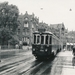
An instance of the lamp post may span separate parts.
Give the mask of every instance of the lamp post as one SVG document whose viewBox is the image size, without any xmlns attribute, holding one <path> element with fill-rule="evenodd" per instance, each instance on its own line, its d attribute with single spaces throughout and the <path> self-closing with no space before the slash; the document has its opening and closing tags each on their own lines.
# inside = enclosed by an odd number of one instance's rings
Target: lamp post
<svg viewBox="0 0 75 75">
<path fill-rule="evenodd" d="M 67 51 L 67 47 L 68 37 L 67 38 L 68 33 L 65 33 L 65 37 L 66 45 L 66 49 Z"/>
<path fill-rule="evenodd" d="M 1 44 L 0 46 L 0 63 L 1 61 Z"/>
<path fill-rule="evenodd" d="M 73 41 L 74 37 L 72 37 L 72 47 L 70 48 L 73 48 L 74 42 Z"/>
<path fill-rule="evenodd" d="M 60 49 L 62 49 L 61 46 L 62 48 L 61 37 L 61 29 L 62 27 L 60 23 L 59 33 L 60 41 Z"/>
</svg>

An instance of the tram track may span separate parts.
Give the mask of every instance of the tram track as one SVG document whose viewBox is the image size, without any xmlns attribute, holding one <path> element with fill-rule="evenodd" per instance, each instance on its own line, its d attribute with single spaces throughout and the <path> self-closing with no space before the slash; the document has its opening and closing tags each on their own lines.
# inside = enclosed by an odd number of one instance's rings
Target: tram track
<svg viewBox="0 0 75 75">
<path fill-rule="evenodd" d="M 18 65 L 14 66 L 11 68 L 8 69 L 8 71 L 7 69 L 5 73 L 3 73 L 3 75 L 6 74 L 4 75 L 11 75 L 12 74 L 13 75 L 13 73 L 16 75 L 16 73 L 17 73 L 19 69 L 21 69 L 26 65 L 28 65 L 26 64 L 30 61 L 27 62 L 23 62 Z M 29 60 L 31 61 L 33 60 Z"/>
<path fill-rule="evenodd" d="M 17 56 L 10 58 L 4 59 L 4 61 L 0 63 L 0 68 L 3 66 L 10 65 L 11 64 L 19 61 L 29 57 L 32 57 L 32 55 L 20 55 L 22 56 Z M 15 61 L 14 62 L 14 60 L 15 60 Z"/>
<path fill-rule="evenodd" d="M 54 63 L 56 65 L 53 67 L 57 68 L 56 67 L 58 68 L 57 63 L 58 63 L 58 59 L 60 58 L 57 58 L 53 59 L 47 62 L 48 61 L 43 62 L 42 64 L 37 67 L 38 66 L 31 68 L 33 69 L 27 70 L 29 71 L 22 74 L 20 75 L 48 75 L 49 72 L 49 75 L 51 71 L 51 67 L 52 67 Z M 61 68 L 61 67 L 62 66 L 58 67 Z M 60 62 L 59 65 L 61 64 Z"/>
<path fill-rule="evenodd" d="M 41 61 L 39 64 L 36 65 L 36 66 L 34 66 L 28 69 L 28 70 L 24 69 L 23 71 L 20 72 L 20 71 L 18 75 L 20 74 L 20 75 L 41 75 L 48 68 L 52 66 L 53 62 L 56 62 L 58 60 L 57 58 L 53 58 L 47 61 Z M 55 59 L 55 60 L 54 59 Z M 54 61 L 53 61 L 54 60 Z M 50 64 L 49 64 L 50 63 Z M 47 64 L 48 64 L 48 65 Z"/>
<path fill-rule="evenodd" d="M 21 59 L 22 58 L 18 59 L 16 59 L 18 60 L 10 63 L 8 62 L 7 64 L 3 65 L 0 66 L 0 75 L 1 75 L 6 72 L 10 70 L 11 69 L 16 68 L 13 66 L 19 66 L 17 65 L 22 64 L 31 59 L 33 59 L 33 56 L 27 56 L 29 57 L 24 57 Z"/>
<path fill-rule="evenodd" d="M 38 60 L 35 60 L 34 56 L 30 55 L 25 57 L 21 57 L 22 59 L 21 60 L 17 59 L 18 60 L 10 64 L 5 65 L 2 69 L 0 69 L 1 72 L 0 72 L 0 75 L 47 75 L 48 72 L 50 74 L 51 69 L 53 70 L 54 69 L 55 71 L 58 73 L 58 71 L 56 71 L 56 69 L 59 69 L 61 73 L 61 70 L 60 69 L 63 64 L 62 64 L 62 61 L 66 62 L 64 60 L 66 59 L 64 59 L 62 57 L 60 58 L 60 57 L 56 57 L 56 58 L 51 59 L 49 61 L 38 61 Z M 53 68 L 51 68 L 52 66 Z M 51 73 L 52 75 L 54 75 Z M 61 59 L 62 58 L 62 59 Z M 63 59 L 63 60 L 62 60 Z M 59 62 L 60 62 L 60 63 Z"/>
<path fill-rule="evenodd" d="M 52 60 L 42 61 L 37 65 L 28 69 L 27 71 L 20 72 L 20 75 L 40 75 L 49 67 L 53 65 L 51 63 L 53 62 L 51 61 L 55 59 L 50 59 Z"/>
<path fill-rule="evenodd" d="M 37 60 L 33 59 L 32 59 L 28 61 L 19 65 L 12 68 L 11 69 L 9 72 L 6 72 L 1 75 L 5 75 L 3 74 L 8 75 L 12 75 L 10 74 L 15 75 L 19 75 L 20 73 L 20 75 L 26 71 L 28 71 L 30 68 L 35 66 L 39 64 L 41 62 L 37 62 Z"/>
<path fill-rule="evenodd" d="M 19 72 L 20 75 L 28 75 L 28 73 L 32 71 L 32 70 L 37 68 L 43 64 L 43 62 L 40 62 L 40 63 L 33 67 L 31 66 L 29 66 L 29 69 Z"/>
</svg>

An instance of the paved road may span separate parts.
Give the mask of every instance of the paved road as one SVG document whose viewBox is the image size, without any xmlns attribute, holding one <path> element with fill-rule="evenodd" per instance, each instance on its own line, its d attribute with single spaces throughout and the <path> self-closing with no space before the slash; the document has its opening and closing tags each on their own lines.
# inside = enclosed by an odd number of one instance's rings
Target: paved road
<svg viewBox="0 0 75 75">
<path fill-rule="evenodd" d="M 39 61 L 35 59 L 36 58 L 32 55 L 31 51 L 29 51 L 25 53 L 21 53 L 17 55 L 19 57 L 13 57 L 13 59 L 7 60 L 6 60 L 2 63 L 0 65 L 0 75 L 73 75 L 74 74 L 75 75 L 74 71 L 72 70 L 75 70 L 73 65 L 74 61 L 74 59 L 72 55 L 72 52 L 71 51 L 67 51 L 63 52 L 63 51 L 57 54 L 58 55 L 54 58 L 52 58 L 49 60 Z M 70 73 L 74 72 L 73 73 L 73 74 Z"/>
</svg>

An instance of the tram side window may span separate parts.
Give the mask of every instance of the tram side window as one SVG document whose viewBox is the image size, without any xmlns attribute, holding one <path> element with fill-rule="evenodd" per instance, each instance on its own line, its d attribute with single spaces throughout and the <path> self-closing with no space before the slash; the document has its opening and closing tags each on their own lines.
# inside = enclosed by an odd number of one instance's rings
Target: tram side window
<svg viewBox="0 0 75 75">
<path fill-rule="evenodd" d="M 40 36 L 37 36 L 37 44 L 41 43 L 40 42 Z"/>
<path fill-rule="evenodd" d="M 49 44 L 53 43 L 52 42 L 51 35 L 50 37 Z"/>
<path fill-rule="evenodd" d="M 55 39 L 53 37 L 52 39 L 52 43 L 54 46 L 55 42 Z"/>
<path fill-rule="evenodd" d="M 46 37 L 46 44 L 48 44 L 48 34 Z"/>
<path fill-rule="evenodd" d="M 36 35 L 34 35 L 34 45 L 36 42 Z"/>
<path fill-rule="evenodd" d="M 41 44 L 44 44 L 44 36 L 41 36 Z"/>
</svg>

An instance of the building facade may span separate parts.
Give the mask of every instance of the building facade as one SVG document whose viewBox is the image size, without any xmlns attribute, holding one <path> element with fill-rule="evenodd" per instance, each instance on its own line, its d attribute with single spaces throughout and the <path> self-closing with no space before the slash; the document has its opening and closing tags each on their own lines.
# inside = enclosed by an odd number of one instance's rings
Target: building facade
<svg viewBox="0 0 75 75">
<path fill-rule="evenodd" d="M 47 24 L 43 22 L 39 22 L 39 18 L 35 17 L 35 16 L 32 12 L 32 15 L 30 15 L 26 12 L 23 16 L 22 13 L 20 16 L 19 14 L 18 22 L 19 20 L 19 25 L 17 29 L 17 35 L 19 38 L 19 44 L 23 44 L 28 43 L 26 44 L 31 45 L 33 41 L 33 32 L 39 29 L 40 28 L 46 29 L 47 31 L 51 31 L 53 33 L 59 38 L 62 38 L 60 39 L 64 42 L 62 43 L 65 43 L 65 36 L 64 32 L 65 34 L 64 30 L 65 32 L 65 27 L 63 23 L 59 24 L 50 24 L 50 26 Z"/>
<path fill-rule="evenodd" d="M 50 24 L 50 28 L 51 32 L 53 32 L 61 41 L 64 47 L 66 44 L 66 38 L 65 33 L 66 31 L 64 23 L 59 23 L 61 24 Z"/>
<path fill-rule="evenodd" d="M 19 38 L 19 44 L 23 44 L 27 43 L 29 45 L 33 44 L 32 43 L 32 34 L 36 29 L 37 31 L 38 22 L 39 24 L 39 19 L 38 18 L 33 15 L 35 14 L 30 15 L 26 12 L 23 16 L 22 13 L 20 16 L 19 14 L 18 22 L 19 20 L 19 25 L 17 29 L 17 35 Z"/>
</svg>

